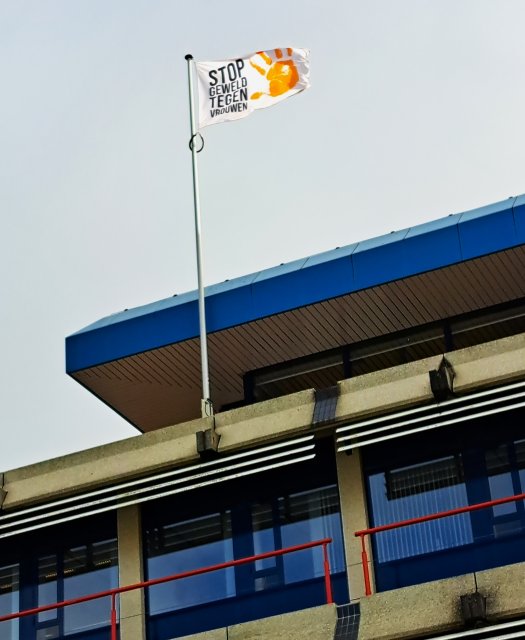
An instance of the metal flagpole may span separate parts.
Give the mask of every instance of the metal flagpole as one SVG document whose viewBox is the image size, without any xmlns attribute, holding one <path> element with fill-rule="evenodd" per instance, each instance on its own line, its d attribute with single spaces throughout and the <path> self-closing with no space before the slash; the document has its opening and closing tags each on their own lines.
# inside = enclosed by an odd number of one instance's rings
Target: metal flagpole
<svg viewBox="0 0 525 640">
<path fill-rule="evenodd" d="M 201 229 L 201 221 L 198 178 L 197 151 L 195 144 L 196 136 L 201 134 L 196 131 L 195 124 L 193 90 L 193 79 L 191 65 L 193 55 L 189 54 L 185 56 L 187 62 L 189 94 L 190 120 L 191 133 L 190 146 L 192 157 L 194 209 L 198 286 L 199 320 L 201 360 L 202 386 L 201 413 L 203 417 L 213 416 L 213 407 L 210 394 L 207 340 L 205 309 L 205 302 L 202 272 Z"/>
</svg>

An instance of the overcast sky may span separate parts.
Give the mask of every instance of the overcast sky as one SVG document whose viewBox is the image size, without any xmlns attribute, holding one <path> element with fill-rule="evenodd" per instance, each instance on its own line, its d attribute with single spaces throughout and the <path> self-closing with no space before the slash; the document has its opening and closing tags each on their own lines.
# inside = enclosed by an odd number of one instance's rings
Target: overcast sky
<svg viewBox="0 0 525 640">
<path fill-rule="evenodd" d="M 524 0 L 290 0 L 255 2 L 220 0 L 0 0 L 0 321 L 2 330 L 0 471 L 136 434 L 132 427 L 65 374 L 64 337 L 106 315 L 195 288 L 196 282 L 185 53 L 191 53 L 199 60 L 222 59 L 280 46 L 306 47 L 311 51 L 311 89 L 273 108 L 260 111 L 243 120 L 205 128 L 206 147 L 200 158 L 206 284 L 212 283 L 499 200 L 525 192 L 525 48 L 523 44 Z"/>
</svg>

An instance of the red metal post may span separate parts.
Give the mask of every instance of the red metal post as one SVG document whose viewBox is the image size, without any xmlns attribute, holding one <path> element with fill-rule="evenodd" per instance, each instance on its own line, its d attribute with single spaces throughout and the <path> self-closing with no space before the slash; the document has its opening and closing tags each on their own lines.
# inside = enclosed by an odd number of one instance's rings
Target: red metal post
<svg viewBox="0 0 525 640">
<path fill-rule="evenodd" d="M 328 552 L 327 547 L 327 543 L 324 543 L 323 546 L 324 571 L 326 596 L 327 604 L 332 604 L 333 602 L 332 589 L 330 573 L 330 566 Z"/>
<path fill-rule="evenodd" d="M 111 596 L 111 640 L 117 640 L 117 623 L 116 600 L 116 593 L 112 593 Z"/>
<path fill-rule="evenodd" d="M 370 577 L 368 563 L 368 557 L 366 549 L 365 538 L 365 534 L 360 535 L 362 547 L 362 561 L 363 573 L 365 588 L 365 595 L 368 596 L 372 595 Z"/>
</svg>

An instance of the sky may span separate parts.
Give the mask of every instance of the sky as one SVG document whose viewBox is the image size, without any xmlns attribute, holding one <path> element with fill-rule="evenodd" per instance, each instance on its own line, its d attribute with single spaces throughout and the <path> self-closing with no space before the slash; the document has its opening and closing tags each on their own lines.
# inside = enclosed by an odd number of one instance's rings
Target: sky
<svg viewBox="0 0 525 640">
<path fill-rule="evenodd" d="M 2 331 L 0 472 L 138 434 L 135 429 L 65 374 L 64 337 L 107 315 L 196 288 L 186 54 L 201 60 L 226 59 L 264 49 L 292 46 L 311 50 L 311 89 L 275 106 L 255 113 L 248 118 L 203 129 L 206 147 L 199 157 L 203 230 L 204 282 L 209 284 L 525 193 L 525 50 L 523 44 L 524 0 L 271 0 L 262 3 L 231 0 L 0 0 L 0 324 Z"/>
</svg>

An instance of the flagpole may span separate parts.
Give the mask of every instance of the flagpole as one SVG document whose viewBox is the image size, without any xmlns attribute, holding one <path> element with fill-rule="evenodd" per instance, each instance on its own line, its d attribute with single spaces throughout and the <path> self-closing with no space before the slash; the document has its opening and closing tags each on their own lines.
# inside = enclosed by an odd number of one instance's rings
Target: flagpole
<svg viewBox="0 0 525 640">
<path fill-rule="evenodd" d="M 199 322 L 200 340 L 202 387 L 201 411 L 202 417 L 213 416 L 213 407 L 210 395 L 210 389 L 205 311 L 205 300 L 202 273 L 201 224 L 197 155 L 198 152 L 195 145 L 195 141 L 197 134 L 195 123 L 193 89 L 193 79 L 191 65 L 193 55 L 189 54 L 185 56 L 187 62 L 189 95 L 190 121 L 191 134 L 190 145 L 192 157 L 195 232 L 197 265 Z"/>
</svg>

